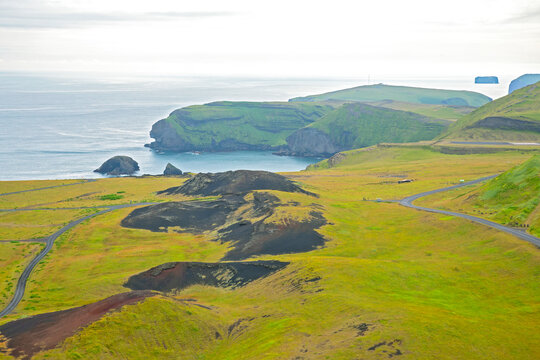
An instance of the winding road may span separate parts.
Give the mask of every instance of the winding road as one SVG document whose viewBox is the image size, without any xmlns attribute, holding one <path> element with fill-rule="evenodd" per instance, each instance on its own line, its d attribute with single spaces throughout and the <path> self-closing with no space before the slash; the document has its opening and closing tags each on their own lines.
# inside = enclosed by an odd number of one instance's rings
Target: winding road
<svg viewBox="0 0 540 360">
<path fill-rule="evenodd" d="M 477 179 L 472 181 L 460 183 L 460 184 L 443 188 L 420 193 L 405 198 L 399 201 L 400 205 L 411 208 L 424 211 L 454 216 L 466 219 L 478 223 L 482 224 L 513 235 L 521 239 L 530 242 L 540 248 L 540 239 L 523 231 L 512 228 L 481 218 L 466 214 L 443 210 L 435 209 L 413 205 L 412 202 L 420 198 L 437 193 L 454 189 L 474 184 L 488 180 L 498 176 L 498 174 Z"/>
<path fill-rule="evenodd" d="M 157 203 L 136 203 L 111 206 L 105 209 L 70 222 L 62 228 L 53 234 L 43 239 L 36 239 L 33 241 L 45 241 L 46 246 L 26 267 L 18 280 L 14 295 L 10 302 L 0 313 L 0 318 L 9 314 L 17 307 L 24 295 L 26 284 L 31 273 L 37 265 L 48 253 L 52 248 L 56 239 L 67 231 L 84 221 L 93 217 L 115 210 L 124 208 L 156 204 Z M 410 196 L 398 201 L 400 205 L 418 210 L 454 216 L 462 218 L 494 228 L 498 230 L 506 232 L 540 247 L 540 239 L 523 231 L 504 226 L 500 224 L 481 218 L 461 213 L 424 207 L 413 205 L 413 201 L 426 196 L 482 182 L 498 176 L 498 174 L 489 176 L 447 187 L 420 193 Z M 3 211 L 22 211 L 37 210 L 39 209 L 7 209 Z M 32 191 L 46 189 L 51 187 L 35 189 L 20 192 Z M 68 186 L 73 184 L 67 184 L 59 186 Z"/>
<path fill-rule="evenodd" d="M 91 218 L 114 210 L 131 207 L 156 204 L 149 202 L 147 203 L 137 203 L 111 206 L 105 209 L 70 222 L 62 228 L 53 234 L 43 239 L 35 240 L 36 241 L 45 241 L 46 246 L 26 267 L 22 273 L 17 283 L 14 295 L 10 302 L 8 304 L 0 313 L 0 318 L 1 318 L 11 313 L 17 306 L 23 297 L 28 279 L 32 271 L 38 264 L 49 252 L 52 248 L 56 239 L 67 231 L 86 220 Z"/>
</svg>

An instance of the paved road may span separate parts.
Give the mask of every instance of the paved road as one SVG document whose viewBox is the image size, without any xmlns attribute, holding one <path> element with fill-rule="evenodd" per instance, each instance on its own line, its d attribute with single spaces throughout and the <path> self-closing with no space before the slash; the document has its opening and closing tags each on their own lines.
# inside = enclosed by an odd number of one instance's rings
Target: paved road
<svg viewBox="0 0 540 360">
<path fill-rule="evenodd" d="M 39 188 L 24 190 L 12 192 L 4 193 L 0 193 L 0 196 L 4 196 L 9 195 L 23 193 L 27 192 L 36 191 L 54 188 L 62 187 L 67 186 L 78 185 L 90 182 L 93 182 L 97 180 L 95 179 L 87 179 L 81 182 L 65 184 L 52 186 Z"/>
<path fill-rule="evenodd" d="M 421 193 L 407 197 L 399 201 L 399 204 L 414 209 L 437 213 L 459 217 L 475 222 L 506 232 L 540 247 L 540 239 L 523 231 L 512 228 L 481 218 L 465 214 L 443 210 L 429 208 L 413 205 L 412 202 L 422 197 L 441 192 L 446 191 L 465 186 L 474 184 L 494 178 L 499 175 L 493 175 L 452 186 L 434 190 Z"/>
<path fill-rule="evenodd" d="M 472 145 L 502 145 L 523 146 L 536 146 L 540 145 L 540 143 L 532 142 L 476 142 L 456 141 L 452 141 L 451 144 Z"/>
<path fill-rule="evenodd" d="M 27 281 L 32 271 L 37 265 L 48 253 L 52 248 L 56 239 L 64 233 L 82 222 L 95 216 L 119 209 L 124 208 L 146 205 L 151 205 L 157 203 L 137 203 L 133 204 L 116 205 L 95 213 L 73 221 L 68 224 L 53 234 L 46 238 L 46 246 L 27 266 L 22 273 L 17 283 L 14 295 L 12 299 L 9 303 L 0 313 L 0 319 L 13 311 L 17 306 L 23 297 Z"/>
</svg>

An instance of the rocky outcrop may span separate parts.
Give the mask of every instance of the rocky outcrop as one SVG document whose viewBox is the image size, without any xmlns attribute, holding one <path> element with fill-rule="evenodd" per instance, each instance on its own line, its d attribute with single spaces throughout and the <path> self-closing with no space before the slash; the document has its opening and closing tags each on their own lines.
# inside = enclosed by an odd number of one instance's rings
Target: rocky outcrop
<svg viewBox="0 0 540 360">
<path fill-rule="evenodd" d="M 186 232 L 196 234 L 206 233 L 211 234 L 221 243 L 230 243 L 229 251 L 222 260 L 239 260 L 259 255 L 272 255 L 303 252 L 314 250 L 325 244 L 325 239 L 315 230 L 326 224 L 325 219 L 315 205 L 308 211 L 307 216 L 300 220 L 294 217 L 290 217 L 277 222 L 271 220 L 279 206 L 294 206 L 298 204 L 290 203 L 285 205 L 274 195 L 263 192 L 254 192 L 245 196 L 239 195 L 225 195 L 216 200 L 205 200 L 170 202 L 147 206 L 134 210 L 125 218 L 121 221 L 121 225 L 129 228 L 144 229 L 156 232 Z"/>
<path fill-rule="evenodd" d="M 182 138 L 178 134 L 176 130 L 166 119 L 162 119 L 153 124 L 152 128 L 150 132 L 150 136 L 156 140 L 150 144 L 144 145 L 154 149 L 164 151 L 185 152 L 194 150 L 193 144 L 187 142 Z"/>
<path fill-rule="evenodd" d="M 166 292 L 173 290 L 180 290 L 193 285 L 201 285 L 226 288 L 235 288 L 244 286 L 253 281 L 267 276 L 282 269 L 289 264 L 288 262 L 272 261 L 251 261 L 247 262 L 210 263 L 196 262 L 184 262 L 166 263 L 158 266 L 136 275 L 130 277 L 124 286 L 132 289 L 143 290 L 154 290 Z"/>
<path fill-rule="evenodd" d="M 140 170 L 139 169 L 138 163 L 130 157 L 126 156 L 114 156 L 103 163 L 98 169 L 94 170 L 94 172 L 109 175 L 130 175 Z"/>
<path fill-rule="evenodd" d="M 281 175 L 265 171 L 238 170 L 219 173 L 200 173 L 187 181 L 183 185 L 178 187 L 173 187 L 157 193 L 169 195 L 176 194 L 204 196 L 209 196 L 233 194 L 243 194 L 255 190 L 275 190 L 289 192 L 298 192 L 313 195 L 307 192 L 285 177 Z"/>
<path fill-rule="evenodd" d="M 499 80 L 497 76 L 479 76 L 475 78 L 475 83 L 478 84 L 499 84 Z"/>
<path fill-rule="evenodd" d="M 540 74 L 525 74 L 513 80 L 512 80 L 509 86 L 509 94 L 516 90 L 535 83 L 540 81 Z"/>
<path fill-rule="evenodd" d="M 178 175 L 182 175 L 183 174 L 182 171 L 170 163 L 167 163 L 166 167 L 163 173 L 163 175 L 170 176 Z"/>
<path fill-rule="evenodd" d="M 280 155 L 303 156 L 321 156 L 325 157 L 333 155 L 341 149 L 333 143 L 329 135 L 317 129 L 309 127 L 306 127 L 298 130 L 286 138 L 287 143 L 287 147 L 276 154 Z"/>
<path fill-rule="evenodd" d="M 478 121 L 468 128 L 482 128 L 496 130 L 525 131 L 528 132 L 533 132 L 540 133 L 540 122 L 529 121 L 523 120 L 500 116 L 493 116 L 491 117 L 487 117 L 483 119 Z"/>
</svg>

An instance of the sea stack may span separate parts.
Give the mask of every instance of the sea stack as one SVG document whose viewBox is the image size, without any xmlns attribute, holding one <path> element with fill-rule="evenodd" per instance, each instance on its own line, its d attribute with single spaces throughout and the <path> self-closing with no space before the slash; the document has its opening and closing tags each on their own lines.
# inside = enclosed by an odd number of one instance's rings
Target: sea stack
<svg viewBox="0 0 540 360">
<path fill-rule="evenodd" d="M 98 169 L 94 170 L 94 172 L 109 175 L 130 175 L 134 173 L 139 170 L 138 163 L 130 157 L 126 156 L 114 156 L 103 163 Z"/>
<path fill-rule="evenodd" d="M 170 163 L 168 163 L 163 173 L 163 175 L 169 176 L 176 175 L 181 175 L 183 174 L 182 171 Z"/>
</svg>

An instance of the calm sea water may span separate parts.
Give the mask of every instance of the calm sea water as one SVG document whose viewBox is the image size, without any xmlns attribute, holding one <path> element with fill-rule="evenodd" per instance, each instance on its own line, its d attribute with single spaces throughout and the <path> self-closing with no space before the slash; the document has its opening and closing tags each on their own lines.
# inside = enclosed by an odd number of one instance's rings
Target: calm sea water
<svg viewBox="0 0 540 360">
<path fill-rule="evenodd" d="M 365 84 L 365 80 L 354 79 L 346 80 L 305 79 L 293 80 L 202 78 L 150 79 L 133 81 L 122 79 L 104 81 L 91 79 L 80 80 L 0 73 L 0 180 L 80 178 L 92 178 L 101 176 L 92 172 L 104 161 L 114 155 L 127 155 L 133 157 L 141 167 L 140 174 L 160 174 L 169 161 L 184 171 L 199 172 L 211 172 L 240 169 L 253 169 L 275 171 L 294 171 L 302 169 L 320 159 L 273 156 L 270 152 L 250 152 L 204 153 L 197 155 L 186 153 L 176 154 L 172 153 L 158 154 L 143 146 L 151 141 L 148 134 L 152 124 L 179 107 L 219 100 L 286 100 L 291 97 L 305 95 Z M 388 80 L 389 83 L 477 90 L 482 90 L 472 86 L 469 79 L 454 79 Z M 503 94 L 504 89 L 491 87 L 490 92 Z"/>
</svg>

